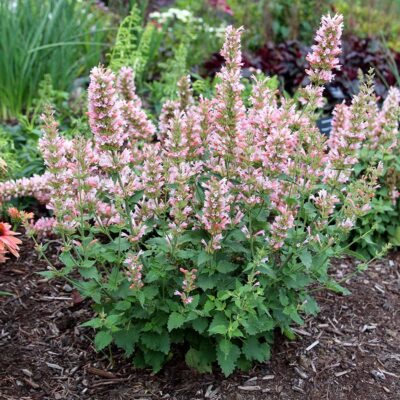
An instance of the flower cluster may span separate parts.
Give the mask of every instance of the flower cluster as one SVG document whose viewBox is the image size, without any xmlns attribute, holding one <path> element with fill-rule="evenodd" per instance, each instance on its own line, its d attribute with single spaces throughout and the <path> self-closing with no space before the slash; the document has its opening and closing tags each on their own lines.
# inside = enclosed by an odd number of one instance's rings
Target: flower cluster
<svg viewBox="0 0 400 400">
<path fill-rule="evenodd" d="M 125 259 L 124 263 L 127 269 L 126 274 L 130 283 L 130 289 L 139 289 L 143 286 L 142 279 L 142 273 L 141 273 L 143 266 L 140 261 L 141 252 L 135 254 L 129 254 L 127 258 Z"/>
<path fill-rule="evenodd" d="M 53 235 L 56 227 L 57 225 L 57 221 L 55 218 L 51 217 L 41 217 L 34 222 L 32 221 L 29 225 L 28 230 L 32 234 L 37 236 L 41 239 L 49 237 Z"/>
<path fill-rule="evenodd" d="M 321 26 L 318 30 L 315 38 L 316 44 L 312 46 L 312 53 L 308 54 L 307 60 L 310 64 L 310 69 L 306 70 L 312 82 L 319 83 L 328 83 L 332 81 L 334 77 L 332 70 L 340 68 L 338 55 L 339 56 L 341 52 L 341 40 L 343 25 L 343 17 L 340 15 L 336 15 L 332 17 L 330 15 L 322 17 L 322 21 Z"/>
<path fill-rule="evenodd" d="M 184 304 L 188 304 L 192 303 L 193 299 L 194 298 L 190 296 L 190 292 L 192 292 L 197 287 L 195 286 L 196 274 L 197 270 L 195 269 L 190 270 L 190 271 L 183 268 L 180 268 L 180 272 L 184 275 L 184 279 L 182 285 L 182 291 L 175 290 L 174 294 L 180 297 L 183 303 Z"/>
<path fill-rule="evenodd" d="M 34 175 L 33 177 L 7 181 L 5 182 L 0 182 L 0 201 L 5 202 L 10 200 L 14 198 L 31 197 L 36 198 L 39 202 L 43 203 L 47 203 L 49 200 L 49 195 L 48 180 L 50 175 L 47 172 L 43 175 Z"/>
<path fill-rule="evenodd" d="M 60 136 L 51 111 L 44 115 L 44 134 L 40 144 L 49 173 L 50 205 L 65 243 L 63 259 L 72 260 L 85 282 L 80 289 L 85 296 L 92 297 L 99 309 L 110 311 L 110 321 L 119 320 L 105 335 L 122 347 L 133 334 L 139 343 L 139 362 L 159 368 L 169 351 L 170 342 L 193 338 L 189 361 L 209 343 L 217 348 L 216 356 L 225 373 L 230 373 L 242 351 L 249 359 L 266 360 L 269 331 L 276 327 L 289 333 L 292 321 L 301 321 L 298 311 L 315 313 L 307 286 L 316 283 L 341 289 L 327 274 L 330 257 L 344 254 L 341 244 L 357 218 L 368 212 L 377 184 L 378 170 L 373 167 L 358 177 L 353 166 L 359 161 L 360 142 L 379 147 L 397 137 L 398 95 L 394 89 L 379 113 L 367 87 L 348 105 L 340 106 L 335 110 L 332 137 L 328 140 L 316 126 L 323 84 L 332 78 L 332 69 L 338 68 L 337 59 L 342 26 L 342 17 L 324 17 L 311 60 L 311 84 L 302 91 L 302 100 L 298 102 L 268 88 L 268 79 L 255 79 L 250 98 L 245 102 L 241 73 L 240 29 L 228 28 L 221 53 L 227 62 L 220 72 L 215 97 L 194 100 L 187 77 L 179 81 L 179 99 L 164 104 L 158 129 L 148 119 L 136 94 L 131 70 L 124 68 L 117 75 L 102 67 L 92 69 L 89 90 L 89 119 L 93 137 L 68 140 Z M 246 352 L 252 345 L 264 350 L 258 359 Z M 184 326 L 192 330 L 187 336 L 183 330 L 176 335 L 169 333 Z M 134 345 L 123 348 L 131 355 Z"/>
<path fill-rule="evenodd" d="M 210 34 L 214 35 L 219 38 L 223 38 L 225 29 L 225 26 L 212 26 L 206 23 L 203 18 L 199 17 L 195 17 L 192 12 L 188 10 L 175 8 L 172 7 L 167 10 L 163 12 L 156 11 L 149 14 L 150 20 L 157 24 L 164 25 L 168 24 L 175 20 L 181 22 L 182 24 L 189 25 L 193 27 L 198 31 L 203 31 Z M 227 13 L 231 15 L 231 10 L 224 0 L 219 0 L 215 1 L 213 0 L 212 6 L 222 10 Z"/>
<path fill-rule="evenodd" d="M 71 228 L 91 219 L 99 226 L 118 225 L 132 243 L 136 243 L 164 220 L 174 236 L 188 230 L 204 230 L 210 237 L 201 241 L 210 254 L 221 249 L 221 243 L 231 229 L 238 227 L 252 238 L 255 234 L 246 216 L 259 207 L 266 206 L 268 226 L 259 230 L 271 249 L 276 252 L 283 247 L 289 231 L 305 223 L 298 216 L 302 201 L 308 199 L 314 202 L 322 220 L 326 220 L 338 206 L 346 204 L 346 215 L 338 215 L 338 225 L 345 224 L 351 212 L 358 215 L 368 207 L 360 199 L 353 201 L 346 185 L 353 173 L 352 167 L 357 161 L 357 151 L 366 136 L 363 132 L 373 124 L 375 138 L 394 137 L 397 91 L 393 90 L 375 120 L 368 112 L 370 92 L 360 93 L 351 106 L 341 105 L 335 110 L 332 135 L 328 141 L 315 126 L 314 110 L 322 105 L 317 101 L 305 109 L 269 91 L 264 81 L 255 81 L 251 98 L 252 106 L 247 110 L 242 99 L 240 31 L 229 27 L 226 32 L 226 40 L 221 52 L 227 63 L 221 70 L 215 98 L 194 104 L 187 79 L 182 80 L 181 99 L 163 109 L 159 136 L 163 142 L 142 144 L 155 136 L 156 129 L 143 111 L 141 102 L 136 94 L 132 70 L 123 67 L 117 76 L 103 67 L 93 68 L 89 89 L 89 119 L 94 141 L 67 140 L 60 136 L 51 115 L 45 116 L 45 134 L 40 144 L 51 175 L 52 197 L 49 205 L 59 222 Z M 304 93 L 322 95 L 320 84 L 331 80 L 330 71 L 336 68 L 342 25 L 342 16 L 323 18 L 310 59 L 313 82 Z M 320 230 L 321 224 L 309 221 L 305 231 Z M 136 193 L 142 193 L 138 201 L 132 205 L 129 200 Z M 281 173 L 291 176 L 291 180 L 283 179 Z M 326 187 L 315 191 L 320 184 Z"/>
</svg>

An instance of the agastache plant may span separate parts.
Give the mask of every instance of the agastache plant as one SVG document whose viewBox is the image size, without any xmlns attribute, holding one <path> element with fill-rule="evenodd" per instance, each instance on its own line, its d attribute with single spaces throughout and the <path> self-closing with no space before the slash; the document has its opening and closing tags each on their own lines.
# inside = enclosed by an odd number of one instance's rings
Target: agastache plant
<svg viewBox="0 0 400 400">
<path fill-rule="evenodd" d="M 358 161 L 357 141 L 361 133 L 355 126 L 362 120 L 365 127 L 375 126 L 374 134 L 389 139 L 397 128 L 392 119 L 397 110 L 393 93 L 381 112 L 392 123 L 378 124 L 377 115 L 370 115 L 364 93 L 350 106 L 338 106 L 334 116 L 334 133 L 329 140 L 321 134 L 316 125 L 324 84 L 333 78 L 332 69 L 338 69 L 342 16 L 326 16 L 318 33 L 315 46 L 309 58 L 311 84 L 301 92 L 303 102 L 297 102 L 269 89 L 267 79 L 255 79 L 248 108 L 243 100 L 244 88 L 241 79 L 240 29 L 228 28 L 222 54 L 226 62 L 220 73 L 215 98 L 194 100 L 186 77 L 179 86 L 180 99 L 164 104 L 157 131 L 146 115 L 135 92 L 132 72 L 124 68 L 117 76 L 104 67 L 95 68 L 91 74 L 89 90 L 89 120 L 93 135 L 90 139 L 75 138 L 69 141 L 60 136 L 51 111 L 44 116 L 45 126 L 41 147 L 50 176 L 50 203 L 64 244 L 59 258 L 66 266 L 61 270 L 51 266 L 43 274 L 48 277 L 63 277 L 75 284 L 82 296 L 91 299 L 96 316 L 84 325 L 97 329 L 95 344 L 98 351 L 113 344 L 125 350 L 137 366 L 150 366 L 157 372 L 179 344 L 186 343 L 186 364 L 203 372 L 210 371 L 215 360 L 227 376 L 237 367 L 249 368 L 252 362 L 268 360 L 274 329 L 278 329 L 289 337 L 294 337 L 293 324 L 303 324 L 302 314 L 317 314 L 318 307 L 310 292 L 325 288 L 346 294 L 345 289 L 329 275 L 330 258 L 344 255 L 349 247 L 342 244 L 357 219 L 368 212 L 380 171 L 371 167 L 357 177 L 353 167 Z M 77 271 L 83 279 L 77 280 L 71 271 Z"/>
</svg>

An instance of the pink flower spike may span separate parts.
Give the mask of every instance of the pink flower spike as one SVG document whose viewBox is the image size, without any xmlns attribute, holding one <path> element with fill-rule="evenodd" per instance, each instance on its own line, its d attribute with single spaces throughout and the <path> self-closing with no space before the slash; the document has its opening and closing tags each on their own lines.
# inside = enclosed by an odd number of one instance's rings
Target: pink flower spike
<svg viewBox="0 0 400 400">
<path fill-rule="evenodd" d="M 321 25 L 316 34 L 315 39 L 316 44 L 312 48 L 313 51 L 307 55 L 307 60 L 310 64 L 310 69 L 305 70 L 314 84 L 321 85 L 331 82 L 334 77 L 332 70 L 340 70 L 339 60 L 339 56 L 341 53 L 341 39 L 343 28 L 343 16 L 337 14 L 332 17 L 329 15 L 321 17 Z"/>
</svg>

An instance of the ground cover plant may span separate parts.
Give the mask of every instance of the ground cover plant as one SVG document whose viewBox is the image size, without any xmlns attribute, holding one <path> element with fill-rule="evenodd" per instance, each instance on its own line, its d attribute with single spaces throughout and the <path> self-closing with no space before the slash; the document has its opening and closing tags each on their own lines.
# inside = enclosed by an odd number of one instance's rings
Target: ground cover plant
<svg viewBox="0 0 400 400">
<path fill-rule="evenodd" d="M 345 289 L 328 274 L 330 259 L 348 253 L 350 244 L 342 244 L 358 219 L 369 211 L 382 167 L 366 169 L 357 179 L 354 167 L 357 162 L 361 135 L 369 132 L 371 117 L 368 93 L 360 92 L 350 108 L 339 107 L 334 117 L 334 135 L 328 140 L 316 127 L 319 110 L 323 105 L 323 85 L 331 81 L 339 64 L 342 16 L 324 17 L 311 53 L 308 57 L 310 85 L 302 89 L 299 102 L 286 98 L 268 87 L 268 78 L 255 80 L 249 107 L 242 102 L 240 31 L 228 27 L 222 53 L 226 63 L 220 73 L 215 97 L 197 102 L 192 97 L 188 79 L 182 79 L 178 86 L 180 99 L 165 103 L 158 128 L 148 119 L 135 92 L 132 69 L 122 68 L 117 76 L 103 67 L 93 69 L 89 88 L 89 121 L 93 137 L 69 139 L 61 136 L 50 110 L 43 117 L 45 125 L 41 146 L 48 171 L 49 205 L 57 221 L 56 230 L 64 242 L 60 258 L 66 267 L 59 270 L 49 260 L 49 270 L 42 273 L 47 277 L 62 277 L 73 283 L 83 296 L 92 299 L 96 317 L 84 324 L 96 329 L 95 344 L 99 351 L 113 344 L 125 350 L 137 366 L 150 366 L 157 372 L 176 349 L 186 349 L 186 363 L 200 371 L 210 371 L 216 360 L 226 376 L 237 368 L 249 368 L 252 362 L 267 360 L 274 328 L 293 338 L 292 324 L 302 324 L 302 315 L 318 313 L 318 307 L 312 295 L 323 288 L 344 293 Z M 396 129 L 396 104 L 392 96 L 380 115 L 382 122 L 373 132 L 376 137 L 393 135 Z M 359 264 L 353 273 L 365 269 L 367 264 Z M 37 249 L 46 257 L 45 247 L 38 244 Z M 71 275 L 72 271 L 80 273 L 81 280 Z"/>
</svg>

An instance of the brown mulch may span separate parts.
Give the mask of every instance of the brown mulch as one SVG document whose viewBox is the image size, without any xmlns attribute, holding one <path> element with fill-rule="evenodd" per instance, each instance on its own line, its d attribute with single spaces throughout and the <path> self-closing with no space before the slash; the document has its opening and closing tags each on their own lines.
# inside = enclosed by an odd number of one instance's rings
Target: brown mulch
<svg viewBox="0 0 400 400">
<path fill-rule="evenodd" d="M 45 268 L 43 262 L 39 261 L 31 245 L 25 242 L 20 260 L 10 260 L 0 267 L 0 291 L 12 292 L 13 297 L 0 297 L 0 400 L 72 399 L 108 400 L 121 399 L 175 399 L 179 400 L 204 399 L 257 400 L 261 399 L 362 400 L 391 400 L 400 398 L 400 254 L 393 253 L 390 257 L 375 263 L 364 275 L 354 278 L 346 285 L 352 292 L 351 297 L 343 297 L 330 293 L 321 293 L 317 296 L 322 310 L 318 317 L 308 320 L 305 325 L 297 330 L 299 340 L 291 342 L 277 337 L 270 362 L 256 365 L 250 373 L 237 373 L 226 379 L 216 370 L 214 374 L 200 375 L 187 368 L 181 360 L 172 360 L 161 373 L 154 375 L 149 371 L 136 370 L 118 354 L 112 359 L 105 353 L 96 354 L 90 342 L 94 332 L 78 325 L 91 317 L 91 310 L 88 301 L 78 302 L 79 298 L 65 282 L 48 282 L 35 273 Z M 340 276 L 354 267 L 354 261 L 338 261 L 334 272 Z"/>
</svg>

